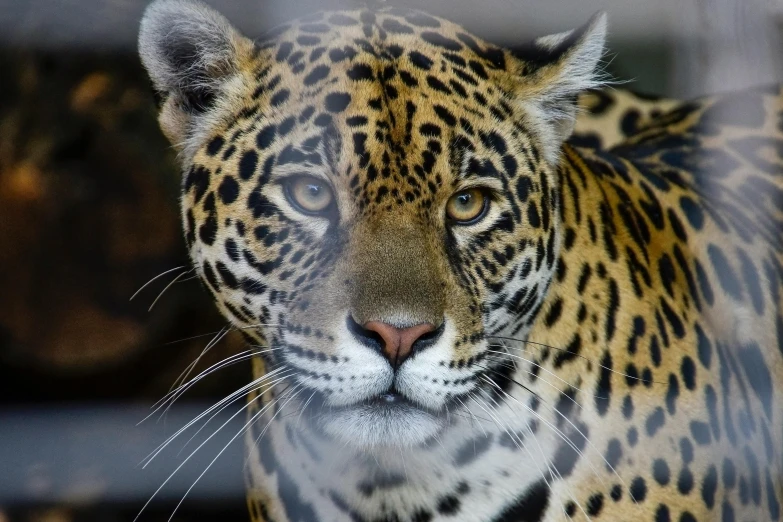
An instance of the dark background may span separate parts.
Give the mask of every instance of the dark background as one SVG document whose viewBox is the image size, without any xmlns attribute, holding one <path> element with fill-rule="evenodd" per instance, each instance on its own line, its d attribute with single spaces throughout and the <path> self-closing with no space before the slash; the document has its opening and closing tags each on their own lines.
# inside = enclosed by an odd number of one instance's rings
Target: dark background
<svg viewBox="0 0 783 522">
<path fill-rule="evenodd" d="M 139 464 L 156 446 L 206 407 L 248 382 L 248 364 L 233 365 L 203 380 L 180 399 L 166 416 L 157 416 L 138 424 L 224 325 L 199 282 L 186 276 L 169 288 L 150 312 L 148 308 L 179 271 L 160 277 L 129 302 L 136 289 L 165 270 L 188 265 L 181 237 L 177 204 L 179 181 L 174 154 L 158 129 L 152 94 L 135 52 L 136 33 L 145 0 L 0 0 L 0 522 L 132 521 L 157 488 L 238 406 L 230 407 L 185 446 L 194 430 L 179 438 L 145 470 Z M 393 2 L 418 7 L 463 23 L 468 29 L 498 44 L 515 45 L 531 37 L 579 26 L 598 8 L 609 11 L 611 33 L 608 69 L 617 79 L 636 79 L 631 87 L 648 93 L 687 96 L 772 81 L 780 78 L 778 14 L 762 1 L 645 2 L 488 0 L 483 2 Z M 242 489 L 242 445 L 240 439 L 223 454 L 176 511 L 175 520 L 247 520 Z M 242 425 L 241 413 L 200 449 L 145 510 L 139 521 L 167 520 L 192 483 Z M 251 37 L 292 16 L 336 6 L 334 2 L 252 1 L 212 2 Z M 201 358 L 196 372 L 244 349 L 241 341 L 231 332 Z"/>
</svg>

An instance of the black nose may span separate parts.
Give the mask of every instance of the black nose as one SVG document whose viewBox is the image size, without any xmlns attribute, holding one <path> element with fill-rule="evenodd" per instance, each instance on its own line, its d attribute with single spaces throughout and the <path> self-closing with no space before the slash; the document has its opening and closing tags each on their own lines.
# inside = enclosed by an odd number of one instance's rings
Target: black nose
<svg viewBox="0 0 783 522">
<path fill-rule="evenodd" d="M 392 368 L 396 369 L 410 356 L 433 345 L 443 333 L 444 327 L 444 321 L 437 328 L 429 323 L 421 323 L 411 326 L 399 327 L 379 321 L 369 321 L 362 325 L 358 324 L 349 314 L 347 321 L 347 326 L 349 330 L 362 344 L 381 353 L 389 362 Z"/>
</svg>

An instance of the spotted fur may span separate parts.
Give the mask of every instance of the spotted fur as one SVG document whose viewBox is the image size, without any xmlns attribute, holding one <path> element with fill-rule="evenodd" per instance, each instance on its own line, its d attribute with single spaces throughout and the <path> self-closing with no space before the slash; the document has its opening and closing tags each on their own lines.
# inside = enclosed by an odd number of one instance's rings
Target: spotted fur
<svg viewBox="0 0 783 522">
<path fill-rule="evenodd" d="M 585 141 L 590 125 L 570 143 L 579 93 L 600 83 L 596 68 L 603 48 L 605 20 L 599 16 L 579 30 L 541 38 L 516 53 L 494 47 L 449 22 L 418 12 L 385 8 L 323 13 L 283 26 L 257 43 L 245 38 L 209 7 L 177 0 L 159 0 L 146 11 L 140 38 L 141 57 L 163 99 L 160 124 L 182 155 L 185 236 L 195 267 L 221 310 L 259 352 L 253 360 L 255 380 L 236 395 L 248 394 L 248 501 L 253 521 L 432 521 L 645 520 L 650 521 L 779 520 L 783 491 L 781 384 L 783 380 L 783 198 L 781 92 L 776 88 L 712 97 L 689 103 L 664 102 L 609 131 L 604 144 Z M 380 342 L 359 327 L 376 320 L 402 328 L 426 322 L 437 329 L 402 364 L 392 365 L 381 355 Z M 306 215 L 291 201 L 286 182 L 297 175 L 323 180 L 334 194 L 334 205 L 321 215 Z M 457 191 L 477 185 L 489 195 L 488 212 L 475 223 L 459 224 L 445 219 L 445 204 Z"/>
<path fill-rule="evenodd" d="M 578 103 L 579 111 L 573 134 L 569 139 L 570 143 L 577 146 L 598 149 L 609 149 L 619 144 L 648 126 L 653 125 L 657 118 L 676 107 L 681 102 L 667 98 L 642 94 L 623 89 L 600 89 L 584 92 L 579 98 Z"/>
</svg>

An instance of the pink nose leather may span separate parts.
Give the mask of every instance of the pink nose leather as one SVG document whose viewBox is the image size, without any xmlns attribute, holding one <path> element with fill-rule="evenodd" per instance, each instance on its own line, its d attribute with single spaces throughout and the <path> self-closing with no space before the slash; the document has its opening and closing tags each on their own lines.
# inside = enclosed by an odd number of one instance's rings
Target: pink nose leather
<svg viewBox="0 0 783 522">
<path fill-rule="evenodd" d="M 383 339 L 383 346 L 382 353 L 389 361 L 395 369 L 404 362 L 411 354 L 415 341 L 424 335 L 435 330 L 434 326 L 428 323 L 422 323 L 414 326 L 401 329 L 379 321 L 369 321 L 362 326 L 366 329 L 376 333 Z"/>
</svg>

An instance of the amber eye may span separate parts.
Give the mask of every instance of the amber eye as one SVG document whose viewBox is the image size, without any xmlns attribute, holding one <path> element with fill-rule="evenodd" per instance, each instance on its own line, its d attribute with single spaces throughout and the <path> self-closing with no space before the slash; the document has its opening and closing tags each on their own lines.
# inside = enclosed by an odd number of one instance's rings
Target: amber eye
<svg viewBox="0 0 783 522">
<path fill-rule="evenodd" d="M 290 203 L 298 210 L 306 214 L 322 214 L 331 208 L 334 197 L 331 190 L 325 182 L 313 177 L 307 176 L 299 176 L 285 183 L 285 189 L 286 195 Z"/>
<path fill-rule="evenodd" d="M 449 200 L 446 207 L 447 217 L 458 224 L 463 225 L 473 224 L 481 218 L 485 213 L 488 207 L 489 199 L 486 193 L 482 190 L 478 188 L 471 188 L 455 193 Z"/>
</svg>

